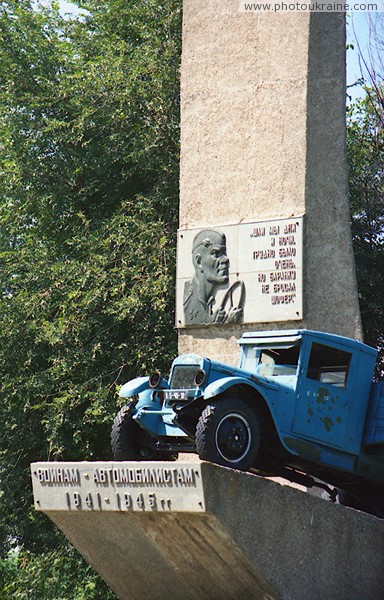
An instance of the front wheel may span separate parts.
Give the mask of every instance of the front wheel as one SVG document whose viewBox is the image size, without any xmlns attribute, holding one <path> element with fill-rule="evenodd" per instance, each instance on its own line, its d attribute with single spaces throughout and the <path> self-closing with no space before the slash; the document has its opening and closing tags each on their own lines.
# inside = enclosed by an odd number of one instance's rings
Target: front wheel
<svg viewBox="0 0 384 600">
<path fill-rule="evenodd" d="M 126 405 L 118 412 L 114 420 L 111 432 L 111 443 L 113 454 L 115 460 L 122 460 L 137 461 L 163 459 L 154 447 L 155 441 L 133 420 L 130 407 Z"/>
<path fill-rule="evenodd" d="M 200 458 L 217 464 L 241 470 L 247 470 L 253 465 L 259 452 L 261 439 L 259 422 L 256 414 L 245 401 L 228 398 L 224 398 L 208 405 L 201 414 L 196 427 L 196 447 Z"/>
</svg>

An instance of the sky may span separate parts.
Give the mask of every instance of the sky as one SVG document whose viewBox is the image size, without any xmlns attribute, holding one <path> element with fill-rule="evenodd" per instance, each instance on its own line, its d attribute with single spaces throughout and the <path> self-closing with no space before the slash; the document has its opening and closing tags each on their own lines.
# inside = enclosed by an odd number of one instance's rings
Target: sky
<svg viewBox="0 0 384 600">
<path fill-rule="evenodd" d="M 354 45 L 354 49 L 349 48 L 347 51 L 347 85 L 353 85 L 361 76 L 361 71 L 359 61 L 359 47 L 363 55 L 367 56 L 368 51 L 369 31 L 369 13 L 361 12 L 352 12 L 347 18 L 347 43 Z M 359 85 L 352 88 L 348 88 L 348 94 L 351 95 L 353 100 L 364 95 L 363 89 Z"/>
<path fill-rule="evenodd" d="M 65 13 L 69 13 L 78 12 L 78 8 L 73 4 L 65 0 L 59 0 L 61 14 L 64 16 Z"/>
</svg>

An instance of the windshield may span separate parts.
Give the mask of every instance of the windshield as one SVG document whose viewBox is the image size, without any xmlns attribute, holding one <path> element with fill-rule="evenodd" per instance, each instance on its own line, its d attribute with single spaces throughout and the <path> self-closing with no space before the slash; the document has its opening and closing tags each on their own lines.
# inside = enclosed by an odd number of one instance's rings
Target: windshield
<svg viewBox="0 0 384 600">
<path fill-rule="evenodd" d="M 265 349 L 251 345 L 243 347 L 243 358 L 241 368 L 255 373 L 263 377 L 288 376 L 296 375 L 297 368 L 300 351 L 300 343 L 284 348 L 271 348 Z"/>
</svg>

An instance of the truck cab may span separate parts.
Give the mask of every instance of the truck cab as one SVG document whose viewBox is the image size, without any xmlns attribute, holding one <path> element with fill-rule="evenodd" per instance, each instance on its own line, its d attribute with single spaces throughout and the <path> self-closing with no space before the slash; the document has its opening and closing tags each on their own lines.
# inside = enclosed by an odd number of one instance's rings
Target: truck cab
<svg viewBox="0 0 384 600">
<path fill-rule="evenodd" d="M 364 428 L 370 396 L 377 351 L 358 341 L 331 334 L 304 330 L 261 334 L 245 333 L 240 341 L 240 367 L 246 370 L 254 370 L 257 375 L 275 383 L 279 388 L 271 394 L 268 403 L 282 441 L 291 451 L 295 449 L 294 438 L 311 441 L 351 454 L 359 455 L 362 445 Z M 288 406 L 282 407 L 280 400 L 284 397 Z"/>
</svg>

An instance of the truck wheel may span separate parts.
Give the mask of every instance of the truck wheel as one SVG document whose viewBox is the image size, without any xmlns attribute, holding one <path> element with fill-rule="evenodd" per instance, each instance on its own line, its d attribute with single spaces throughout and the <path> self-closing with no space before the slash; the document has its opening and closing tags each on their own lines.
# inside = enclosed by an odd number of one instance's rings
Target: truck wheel
<svg viewBox="0 0 384 600">
<path fill-rule="evenodd" d="M 196 429 L 196 447 L 200 458 L 217 464 L 242 470 L 247 470 L 254 464 L 259 451 L 261 438 L 258 418 L 255 412 L 243 400 L 224 398 L 208 405 L 203 411 L 198 421 Z"/>
<path fill-rule="evenodd" d="M 132 418 L 130 407 L 126 405 L 118 412 L 114 420 L 111 432 L 111 442 L 113 454 L 115 460 L 128 460 L 133 461 L 150 460 L 154 460 L 159 457 L 157 452 L 151 448 L 151 438 Z"/>
</svg>

